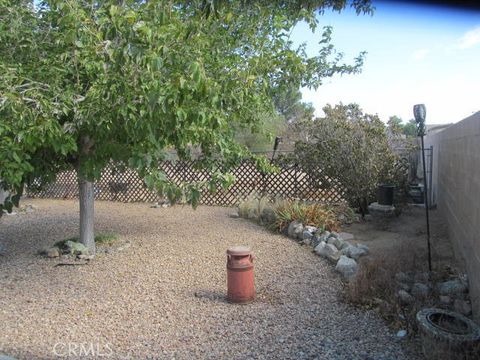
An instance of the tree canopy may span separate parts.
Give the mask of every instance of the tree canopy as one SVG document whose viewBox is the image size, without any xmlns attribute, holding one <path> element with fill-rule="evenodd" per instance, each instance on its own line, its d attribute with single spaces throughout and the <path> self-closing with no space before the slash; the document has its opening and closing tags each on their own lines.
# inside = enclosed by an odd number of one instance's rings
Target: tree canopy
<svg viewBox="0 0 480 360">
<path fill-rule="evenodd" d="M 227 171 L 250 153 L 234 140 L 238 129 L 256 129 L 264 114 L 274 114 L 273 97 L 288 88 L 319 87 L 324 79 L 334 75 L 360 72 L 364 57 L 363 52 L 349 64 L 343 62 L 342 56 L 331 43 L 332 28 L 322 28 L 318 36 L 322 47 L 317 55 L 308 57 L 304 45 L 295 47 L 288 34 L 299 21 L 307 21 L 313 32 L 319 24 L 319 15 L 327 9 L 342 10 L 348 5 L 344 0 L 313 1 L 250 1 L 70 0 L 44 0 L 35 5 L 29 0 L 0 0 L 0 174 L 3 187 L 18 195 L 25 184 L 50 182 L 61 170 L 76 169 L 80 180 L 91 181 L 99 177 L 104 167 L 113 162 L 123 164 L 137 170 L 149 186 L 175 199 L 183 195 L 194 205 L 198 202 L 201 187 L 227 186 L 233 179 Z M 179 187 L 171 184 L 157 166 L 168 150 L 175 149 L 180 159 L 191 159 L 193 146 L 202 150 L 198 165 L 211 170 L 212 180 Z M 369 0 L 354 0 L 351 4 L 358 13 L 370 13 L 372 9 Z M 266 170 L 267 162 L 257 158 L 258 165 Z"/>
</svg>

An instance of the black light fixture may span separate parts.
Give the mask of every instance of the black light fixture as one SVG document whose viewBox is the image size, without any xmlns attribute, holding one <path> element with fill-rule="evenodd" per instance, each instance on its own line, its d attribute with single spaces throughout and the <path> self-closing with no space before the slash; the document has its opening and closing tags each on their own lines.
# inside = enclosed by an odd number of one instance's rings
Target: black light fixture
<svg viewBox="0 0 480 360">
<path fill-rule="evenodd" d="M 429 271 L 432 271 L 431 252 L 430 236 L 429 215 L 428 190 L 427 182 L 426 165 L 425 158 L 424 137 L 426 134 L 426 127 L 425 123 L 426 115 L 426 108 L 424 104 L 418 104 L 413 106 L 413 111 L 417 128 L 417 136 L 421 137 L 422 157 L 423 162 L 424 192 L 424 203 L 426 211 L 427 233 L 428 262 L 429 267 Z"/>
</svg>

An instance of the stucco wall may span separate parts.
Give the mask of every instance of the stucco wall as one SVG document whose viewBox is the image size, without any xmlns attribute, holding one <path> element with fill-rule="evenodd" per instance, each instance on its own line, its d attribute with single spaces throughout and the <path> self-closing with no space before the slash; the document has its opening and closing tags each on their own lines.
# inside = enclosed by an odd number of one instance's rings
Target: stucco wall
<svg viewBox="0 0 480 360">
<path fill-rule="evenodd" d="M 433 178 L 433 187 L 438 209 L 444 217 L 448 225 L 450 238 L 453 243 L 456 255 L 468 273 L 474 316 L 476 320 L 480 320 L 480 111 L 473 115 L 449 127 L 441 132 L 426 138 L 426 145 L 433 145 L 434 151 Z"/>
</svg>

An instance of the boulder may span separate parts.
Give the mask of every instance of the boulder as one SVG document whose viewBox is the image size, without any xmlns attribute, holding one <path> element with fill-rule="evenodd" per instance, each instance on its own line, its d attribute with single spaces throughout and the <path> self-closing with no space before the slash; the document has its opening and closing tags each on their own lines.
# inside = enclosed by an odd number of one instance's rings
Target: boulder
<svg viewBox="0 0 480 360">
<path fill-rule="evenodd" d="M 87 260 L 89 261 L 94 259 L 94 255 L 79 254 L 78 256 L 77 254 L 77 258 L 83 260 Z"/>
<path fill-rule="evenodd" d="M 313 237 L 311 242 L 314 248 L 318 246 L 321 242 L 327 242 L 327 236 L 325 234 L 319 235 L 321 234 L 316 233 Z"/>
<path fill-rule="evenodd" d="M 430 273 L 428 272 L 419 272 L 421 273 L 416 273 L 414 276 L 414 282 L 426 283 L 427 282 L 430 280 Z"/>
<path fill-rule="evenodd" d="M 269 207 L 265 207 L 262 211 L 261 216 L 260 214 L 260 219 L 263 223 L 268 224 L 273 224 L 276 222 L 277 218 L 275 211 L 271 208 Z"/>
<path fill-rule="evenodd" d="M 463 315 L 468 316 L 471 314 L 472 310 L 470 303 L 464 300 L 459 299 L 455 299 L 454 303 L 454 307 L 455 311 Z"/>
<path fill-rule="evenodd" d="M 333 245 L 339 250 L 340 250 L 345 247 L 345 242 L 342 238 L 338 237 L 329 237 L 327 241 L 328 244 L 332 244 Z"/>
<path fill-rule="evenodd" d="M 341 232 L 337 234 L 339 235 L 339 238 L 340 236 L 343 240 L 347 241 L 350 241 L 354 239 L 354 235 L 350 233 L 345 232 Z"/>
<path fill-rule="evenodd" d="M 415 302 L 415 298 L 406 291 L 404 290 L 399 290 L 397 294 L 398 297 L 401 303 L 405 305 L 411 304 Z"/>
<path fill-rule="evenodd" d="M 338 250 L 337 249 L 334 245 L 325 243 L 326 242 L 321 242 L 314 250 L 316 254 L 326 258 L 330 261 L 335 263 L 338 259 L 340 255 Z"/>
<path fill-rule="evenodd" d="M 430 292 L 430 288 L 426 284 L 420 283 L 416 282 L 418 283 L 414 283 L 412 287 L 411 293 L 415 298 L 420 299 L 424 299 L 429 296 Z"/>
<path fill-rule="evenodd" d="M 313 233 L 307 230 L 304 230 L 302 234 L 302 238 L 304 241 L 305 243 L 305 240 L 311 241 L 311 240 L 313 237 Z"/>
<path fill-rule="evenodd" d="M 303 233 L 303 228 L 304 230 L 303 224 L 295 220 L 296 221 L 293 221 L 289 224 L 287 232 L 289 237 L 293 239 L 299 239 Z"/>
<path fill-rule="evenodd" d="M 54 247 L 47 249 L 45 252 L 46 257 L 51 258 L 56 258 L 60 256 L 60 253 L 59 248 L 55 247 Z"/>
<path fill-rule="evenodd" d="M 312 240 L 311 238 L 307 238 L 302 240 L 302 244 L 305 245 L 310 246 L 312 244 Z"/>
<path fill-rule="evenodd" d="M 409 275 L 404 272 L 397 272 L 395 275 L 395 280 L 399 281 L 397 282 L 408 283 L 412 281 L 412 279 Z"/>
<path fill-rule="evenodd" d="M 318 228 L 314 226 L 310 226 L 308 225 L 303 228 L 313 234 L 315 234 L 318 230 Z"/>
<path fill-rule="evenodd" d="M 451 297 L 449 296 L 444 295 L 440 295 L 439 298 L 440 303 L 444 305 L 450 305 L 452 301 Z"/>
<path fill-rule="evenodd" d="M 367 245 L 363 244 L 357 244 L 356 247 L 364 251 L 366 256 L 367 255 L 369 254 L 369 247 Z"/>
<path fill-rule="evenodd" d="M 437 291 L 438 291 L 440 295 L 452 295 L 464 293 L 468 291 L 468 288 L 465 283 L 458 279 L 453 279 L 455 280 L 450 280 L 445 282 L 439 283 L 437 286 Z"/>
<path fill-rule="evenodd" d="M 334 237 L 337 238 L 339 237 L 339 234 L 337 232 L 333 231 L 329 233 L 328 238 Z"/>
<path fill-rule="evenodd" d="M 397 286 L 398 288 L 408 292 L 409 290 L 410 292 L 411 288 L 409 284 L 401 282 L 397 282 Z"/>
<path fill-rule="evenodd" d="M 349 279 L 355 276 L 357 272 L 358 268 L 358 265 L 356 261 L 346 256 L 342 255 L 338 261 L 335 270 L 341 274 L 344 278 Z"/>
<path fill-rule="evenodd" d="M 355 260 L 358 260 L 359 258 L 368 254 L 368 252 L 361 248 L 359 248 L 356 246 L 351 245 L 347 247 L 346 247 L 341 250 L 342 254 L 346 256 Z"/>
</svg>

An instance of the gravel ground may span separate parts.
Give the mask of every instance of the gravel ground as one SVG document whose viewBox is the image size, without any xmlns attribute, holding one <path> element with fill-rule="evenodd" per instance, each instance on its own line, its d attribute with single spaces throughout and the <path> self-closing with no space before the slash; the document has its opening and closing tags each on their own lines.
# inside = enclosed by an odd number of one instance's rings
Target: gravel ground
<svg viewBox="0 0 480 360">
<path fill-rule="evenodd" d="M 408 352 L 374 312 L 366 312 L 346 305 L 340 299 L 342 289 L 331 265 L 289 239 L 272 233 L 246 220 L 228 218 L 231 208 L 201 207 L 195 211 L 188 207 L 161 208 L 153 209 L 146 204 L 96 203 L 96 232 L 116 232 L 120 243 L 130 241 L 131 247 L 100 255 L 88 265 L 55 267 L 61 260 L 44 258 L 35 254 L 38 250 L 53 245 L 56 241 L 75 235 L 78 227 L 78 205 L 75 201 L 29 200 L 36 207 L 35 212 L 1 217 L 0 222 L 0 243 L 5 247 L 0 262 L 0 352 L 22 359 L 78 358 L 93 358 L 134 359 L 193 359 L 197 358 L 226 359 L 416 359 L 417 355 Z M 226 248 L 236 244 L 250 245 L 256 256 L 255 265 L 257 300 L 250 305 L 232 305 L 225 302 Z"/>
</svg>

